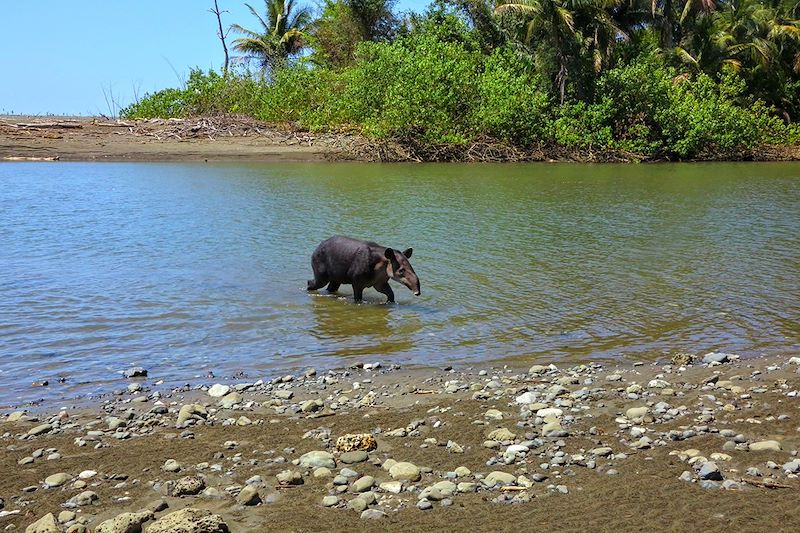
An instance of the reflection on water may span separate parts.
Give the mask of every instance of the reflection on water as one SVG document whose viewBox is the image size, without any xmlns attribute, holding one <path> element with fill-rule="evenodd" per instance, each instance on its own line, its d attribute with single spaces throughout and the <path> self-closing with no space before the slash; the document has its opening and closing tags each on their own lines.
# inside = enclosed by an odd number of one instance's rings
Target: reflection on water
<svg viewBox="0 0 800 533">
<path fill-rule="evenodd" d="M 267 376 L 301 366 L 339 366 L 357 358 L 405 364 L 446 364 L 504 359 L 543 361 L 660 357 L 672 351 L 727 350 L 747 354 L 797 352 L 800 339 L 800 164 L 720 164 L 629 166 L 543 165 L 378 165 L 6 164 L 0 166 L 0 405 L 38 398 L 109 390 L 120 370 L 132 364 L 147 366 L 153 378 L 182 383 L 206 374 Z M 414 247 L 413 264 L 426 291 L 418 298 L 396 284 L 397 305 L 385 305 L 385 297 L 368 288 L 363 305 L 353 305 L 349 286 L 336 295 L 306 293 L 311 253 L 320 241 L 335 233 L 370 239 L 401 249 Z M 67 385 L 31 390 L 29 382 L 67 376 Z"/>
<path fill-rule="evenodd" d="M 319 295 L 312 295 L 312 308 L 317 326 L 311 328 L 310 333 L 318 342 L 316 349 L 320 355 L 343 356 L 385 354 L 408 351 L 413 348 L 413 337 L 403 334 L 393 321 L 392 312 L 396 309 L 395 305 L 383 303 L 385 296 L 378 294 L 368 296 L 362 304 L 348 304 L 344 296 L 327 295 L 323 292 Z"/>
</svg>

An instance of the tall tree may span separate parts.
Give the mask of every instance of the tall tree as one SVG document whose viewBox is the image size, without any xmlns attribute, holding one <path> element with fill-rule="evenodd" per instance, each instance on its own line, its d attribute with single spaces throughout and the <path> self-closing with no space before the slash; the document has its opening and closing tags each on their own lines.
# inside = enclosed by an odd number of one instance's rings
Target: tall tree
<svg viewBox="0 0 800 533">
<path fill-rule="evenodd" d="M 359 43 L 365 41 L 389 41 L 393 39 L 399 26 L 399 22 L 393 11 L 395 0 L 326 0 L 321 17 L 317 20 L 313 31 L 316 50 L 314 56 L 315 62 L 334 67 L 340 67 L 348 65 L 354 61 L 356 48 Z"/>
<path fill-rule="evenodd" d="M 221 19 L 221 14 L 224 12 L 220 10 L 217 0 L 214 0 L 214 7 L 208 11 L 216 16 L 218 24 L 217 36 L 221 41 L 224 53 L 224 58 L 223 75 L 227 77 L 229 66 L 229 54 L 226 39 L 230 29 L 228 31 L 224 31 Z"/>
<path fill-rule="evenodd" d="M 565 102 L 568 82 L 573 81 L 579 97 L 583 96 L 583 86 L 581 79 L 585 74 L 586 65 L 592 64 L 595 73 L 599 72 L 604 64 L 610 57 L 616 43 L 627 38 L 627 34 L 616 22 L 610 12 L 620 0 L 502 0 L 494 11 L 499 17 L 512 16 L 510 28 L 519 28 L 514 17 L 522 17 L 524 21 L 521 34 L 516 37 L 539 56 L 540 67 L 550 63 L 555 90 L 561 102 Z"/>
<path fill-rule="evenodd" d="M 268 70 L 300 51 L 303 45 L 303 37 L 311 21 L 311 14 L 308 8 L 296 6 L 295 0 L 264 0 L 265 13 L 263 17 L 251 4 L 245 4 L 261 26 L 260 30 L 253 31 L 236 24 L 231 25 L 231 29 L 244 36 L 233 41 L 233 49 L 243 54 L 244 59 L 248 60 L 252 59 L 257 61 L 264 70 Z"/>
</svg>

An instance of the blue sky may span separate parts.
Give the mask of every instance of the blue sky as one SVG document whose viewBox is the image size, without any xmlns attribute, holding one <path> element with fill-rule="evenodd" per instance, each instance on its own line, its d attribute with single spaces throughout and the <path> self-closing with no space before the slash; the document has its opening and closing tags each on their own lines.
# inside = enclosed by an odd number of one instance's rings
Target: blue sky
<svg viewBox="0 0 800 533">
<path fill-rule="evenodd" d="M 224 57 L 216 32 L 216 19 L 209 11 L 213 0 L 75 0 L 26 0 L 8 2 L 0 20 L 0 114 L 30 114 L 107 115 L 132 102 L 136 96 L 164 88 L 179 86 L 192 67 L 220 69 Z M 258 29 L 258 23 L 240 0 L 219 0 L 224 24 L 238 23 L 247 28 Z M 428 0 L 397 0 L 398 11 L 422 11 Z M 256 9 L 263 7 L 263 0 L 249 0 Z M 319 0 L 308 0 L 308 5 L 317 7 Z"/>
</svg>

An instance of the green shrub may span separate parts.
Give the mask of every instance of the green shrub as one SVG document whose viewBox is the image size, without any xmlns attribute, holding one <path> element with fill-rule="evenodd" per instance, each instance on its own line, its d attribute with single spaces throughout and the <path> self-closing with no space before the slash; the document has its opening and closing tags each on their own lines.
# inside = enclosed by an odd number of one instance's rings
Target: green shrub
<svg viewBox="0 0 800 533">
<path fill-rule="evenodd" d="M 484 134 L 505 141 L 526 145 L 552 138 L 552 115 L 553 103 L 547 94 L 537 89 L 540 84 L 533 71 L 533 67 L 510 48 L 505 47 L 496 50 L 484 61 L 483 70 L 477 79 L 477 100 L 472 110 L 471 122 L 473 131 L 477 134 Z"/>
<path fill-rule="evenodd" d="M 143 98 L 120 111 L 120 116 L 124 118 L 133 119 L 168 118 L 183 117 L 186 113 L 186 94 L 185 90 L 175 89 L 165 89 L 151 94 L 146 94 Z"/>
</svg>

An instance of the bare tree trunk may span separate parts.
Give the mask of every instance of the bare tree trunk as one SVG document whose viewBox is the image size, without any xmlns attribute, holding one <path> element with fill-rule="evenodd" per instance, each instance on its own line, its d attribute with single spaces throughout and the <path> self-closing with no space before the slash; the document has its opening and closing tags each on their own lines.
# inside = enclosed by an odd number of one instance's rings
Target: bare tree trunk
<svg viewBox="0 0 800 533">
<path fill-rule="evenodd" d="M 209 10 L 212 13 L 216 16 L 218 23 L 218 37 L 221 41 L 224 52 L 225 59 L 224 60 L 223 75 L 227 77 L 229 64 L 229 54 L 225 38 L 226 39 L 228 32 L 223 30 L 223 26 L 221 20 L 221 12 L 218 6 L 218 1 L 214 0 L 214 8 Z"/>
</svg>

